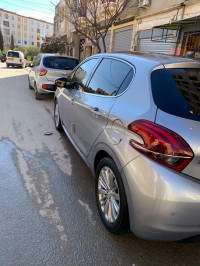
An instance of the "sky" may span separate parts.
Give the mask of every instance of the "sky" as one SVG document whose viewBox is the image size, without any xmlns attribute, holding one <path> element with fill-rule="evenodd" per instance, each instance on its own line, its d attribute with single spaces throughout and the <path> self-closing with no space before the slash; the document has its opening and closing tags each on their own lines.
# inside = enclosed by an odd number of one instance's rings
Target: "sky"
<svg viewBox="0 0 200 266">
<path fill-rule="evenodd" d="M 58 0 L 0 0 L 0 8 L 2 8 L 9 11 L 17 13 L 17 14 L 25 16 L 43 20 L 53 23 L 53 20 L 55 12 L 55 5 L 60 1 Z"/>
</svg>

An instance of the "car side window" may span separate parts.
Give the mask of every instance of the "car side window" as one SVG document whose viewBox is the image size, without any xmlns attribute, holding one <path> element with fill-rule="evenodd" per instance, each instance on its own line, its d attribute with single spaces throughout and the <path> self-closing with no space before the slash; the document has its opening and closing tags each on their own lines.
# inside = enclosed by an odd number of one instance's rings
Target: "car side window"
<svg viewBox="0 0 200 266">
<path fill-rule="evenodd" d="M 69 81 L 74 83 L 74 87 L 76 90 L 85 91 L 85 86 L 88 79 L 93 70 L 97 63 L 99 59 L 97 58 L 93 58 L 80 65 L 75 72 L 76 73 L 71 74 L 68 78 Z"/>
<path fill-rule="evenodd" d="M 117 92 L 123 82 L 130 71 L 131 70 L 131 66 L 121 61 L 113 59 L 107 58 L 106 58 L 102 60 L 102 61 L 95 72 L 88 86 L 88 92 L 101 95 L 105 95 L 109 96 L 116 95 Z"/>
<path fill-rule="evenodd" d="M 118 95 L 125 91 L 128 87 L 131 82 L 131 81 L 133 78 L 134 73 L 133 69 L 131 69 L 125 78 L 119 89 L 116 94 L 117 95 Z"/>
</svg>

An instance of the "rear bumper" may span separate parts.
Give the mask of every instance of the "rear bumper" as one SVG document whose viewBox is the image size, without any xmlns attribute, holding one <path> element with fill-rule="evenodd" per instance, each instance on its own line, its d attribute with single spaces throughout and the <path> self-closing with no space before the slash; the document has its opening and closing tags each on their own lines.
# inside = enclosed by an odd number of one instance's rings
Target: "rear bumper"
<svg viewBox="0 0 200 266">
<path fill-rule="evenodd" d="M 22 63 L 11 63 L 7 61 L 6 60 L 6 64 L 10 66 L 17 66 L 21 67 L 22 65 Z"/>
<path fill-rule="evenodd" d="M 138 237 L 151 240 L 162 241 L 176 241 L 195 236 L 200 235 L 200 181 L 169 169 L 148 159 L 143 156 L 140 156 L 124 167 L 122 175 L 125 179 L 126 185 L 128 205 L 129 205 L 130 225 L 131 229 Z"/>
<path fill-rule="evenodd" d="M 52 82 L 48 81 L 45 77 L 41 77 L 37 84 L 37 85 L 38 92 L 41 94 L 54 94 L 56 90 L 56 86 L 55 86 L 54 82 Z M 44 84 L 47 85 L 47 88 L 45 89 L 42 88 L 43 83 Z"/>
</svg>

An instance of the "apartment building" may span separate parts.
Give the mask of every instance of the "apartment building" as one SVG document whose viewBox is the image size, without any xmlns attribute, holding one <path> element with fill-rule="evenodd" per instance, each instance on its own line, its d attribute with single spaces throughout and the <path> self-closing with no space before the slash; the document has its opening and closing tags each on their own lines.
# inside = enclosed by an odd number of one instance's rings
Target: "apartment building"
<svg viewBox="0 0 200 266">
<path fill-rule="evenodd" d="M 106 52 L 133 51 L 150 52 L 177 55 L 184 55 L 198 47 L 200 44 L 200 0 L 159 0 L 131 0 L 129 4 L 122 14 L 113 24 L 108 31 L 105 40 Z M 60 14 L 62 14 L 60 7 L 65 5 L 64 1 L 62 0 L 58 3 L 55 19 L 54 32 L 57 32 L 62 29 L 64 33 L 59 33 L 70 35 L 73 31 L 73 34 L 79 36 L 80 41 L 74 44 L 78 46 L 80 54 L 79 55 L 80 59 L 83 59 L 97 52 L 97 51 L 91 42 L 86 38 L 78 34 L 72 27 L 65 28 L 57 23 L 63 23 Z M 114 6 L 117 0 L 108 0 Z M 84 21 L 83 14 L 80 14 L 80 19 Z M 100 45 L 103 52 L 103 46 L 101 42 Z M 69 22 L 65 21 L 66 25 Z"/>
<path fill-rule="evenodd" d="M 22 16 L 16 13 L 5 10 L 0 8 L 0 25 L 3 36 L 5 43 L 10 43 L 11 39 L 11 35 L 13 35 L 14 39 L 14 45 L 17 46 L 35 46 L 40 47 L 43 42 L 44 41 L 46 36 L 51 37 L 53 34 L 53 24 L 45 21 L 36 19 L 34 18 Z"/>
<path fill-rule="evenodd" d="M 60 1 L 55 8 L 54 27 L 54 36 L 56 37 L 67 36 L 69 43 L 73 43 L 73 45 L 69 50 L 67 46 L 66 49 L 66 54 L 68 54 L 76 57 L 79 58 L 79 51 L 80 37 L 76 31 L 75 31 L 73 26 L 67 19 L 69 11 L 65 2 L 65 0 L 60 0 Z"/>
</svg>

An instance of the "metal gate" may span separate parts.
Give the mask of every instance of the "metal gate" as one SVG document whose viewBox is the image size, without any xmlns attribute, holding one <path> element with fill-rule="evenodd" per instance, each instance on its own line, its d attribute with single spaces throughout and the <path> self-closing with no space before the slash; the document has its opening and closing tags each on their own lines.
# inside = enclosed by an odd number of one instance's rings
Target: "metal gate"
<svg viewBox="0 0 200 266">
<path fill-rule="evenodd" d="M 110 52 L 109 47 L 110 49 L 110 40 L 111 32 L 109 31 L 106 36 L 105 39 L 106 52 Z M 99 44 L 101 49 L 101 53 L 104 53 L 104 49 L 102 41 L 102 39 L 100 39 Z"/>
<path fill-rule="evenodd" d="M 133 25 L 130 26 L 115 30 L 114 39 L 114 45 L 113 50 L 114 52 L 121 51 L 130 51 L 131 47 L 132 36 L 133 30 Z"/>
</svg>

